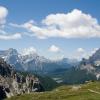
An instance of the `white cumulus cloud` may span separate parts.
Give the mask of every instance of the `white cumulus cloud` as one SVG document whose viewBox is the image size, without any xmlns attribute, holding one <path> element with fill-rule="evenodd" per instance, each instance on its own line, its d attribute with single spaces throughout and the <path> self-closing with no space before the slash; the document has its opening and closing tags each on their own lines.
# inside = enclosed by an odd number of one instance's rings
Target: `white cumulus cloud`
<svg viewBox="0 0 100 100">
<path fill-rule="evenodd" d="M 47 16 L 46 17 L 46 18 L 41 21 L 43 23 L 41 23 L 42 25 L 40 26 L 36 25 L 31 21 L 29 21 L 21 25 L 17 25 L 15 24 L 15 26 L 19 26 L 19 27 L 27 29 L 29 32 L 29 34 L 34 34 L 30 36 L 35 36 L 39 38 L 44 39 L 50 37 L 54 37 L 71 38 L 89 38 L 100 37 L 100 26 L 96 18 L 93 17 L 89 14 L 87 14 L 81 11 L 82 10 L 75 9 L 70 12 L 68 13 L 63 13 L 51 14 Z M 12 25 L 13 27 L 14 25 L 14 24 Z"/>
<path fill-rule="evenodd" d="M 51 52 L 55 52 L 56 53 L 61 51 L 61 50 L 58 46 L 52 45 L 49 47 L 49 51 Z"/>
<path fill-rule="evenodd" d="M 77 52 L 82 53 L 86 51 L 82 48 L 78 48 L 77 51 Z"/>
<path fill-rule="evenodd" d="M 11 40 L 20 39 L 22 37 L 21 33 L 18 33 L 10 34 L 4 30 L 4 26 L 6 26 L 6 18 L 8 14 L 8 9 L 6 7 L 0 6 L 0 40 Z"/>
<path fill-rule="evenodd" d="M 2 27 L 6 22 L 6 18 L 8 14 L 8 12 L 7 8 L 6 8 L 2 6 L 0 6 L 0 27 Z"/>
</svg>

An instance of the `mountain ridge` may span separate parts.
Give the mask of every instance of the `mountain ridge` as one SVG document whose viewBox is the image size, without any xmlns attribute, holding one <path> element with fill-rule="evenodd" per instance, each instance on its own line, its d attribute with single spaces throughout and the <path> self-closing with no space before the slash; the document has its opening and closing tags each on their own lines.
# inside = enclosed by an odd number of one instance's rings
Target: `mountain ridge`
<svg viewBox="0 0 100 100">
<path fill-rule="evenodd" d="M 0 57 L 1 57 L 9 64 L 10 64 L 16 68 L 14 69 L 20 70 L 31 71 L 44 72 L 45 74 L 45 70 L 47 74 L 48 71 L 53 71 L 60 68 L 66 68 L 66 69 L 72 66 L 66 57 L 66 59 L 63 59 L 55 61 L 48 59 L 43 56 L 40 56 L 35 52 L 32 53 L 32 52 L 25 55 L 18 53 L 19 52 L 15 49 L 11 48 L 7 50 L 4 50 L 0 51 Z M 54 67 L 51 66 L 56 66 Z"/>
</svg>

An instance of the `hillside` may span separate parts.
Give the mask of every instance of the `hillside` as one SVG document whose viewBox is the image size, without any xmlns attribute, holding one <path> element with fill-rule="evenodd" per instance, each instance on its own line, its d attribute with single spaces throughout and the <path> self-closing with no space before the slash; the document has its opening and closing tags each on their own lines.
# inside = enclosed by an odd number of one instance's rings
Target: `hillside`
<svg viewBox="0 0 100 100">
<path fill-rule="evenodd" d="M 93 80 L 97 80 L 96 76 L 93 71 L 91 72 L 90 72 L 86 69 L 79 69 L 83 67 L 79 66 L 77 69 L 77 67 L 73 67 L 69 69 L 65 70 L 60 70 L 60 71 L 56 73 L 57 72 L 49 74 L 48 76 L 52 77 L 54 80 L 57 79 L 59 79 L 56 81 L 59 81 L 64 84 L 80 84 L 85 83 L 85 81 Z M 87 66 L 86 67 L 87 69 Z"/>
<path fill-rule="evenodd" d="M 50 91 L 57 87 L 61 85 L 62 84 L 59 84 L 51 78 L 47 76 L 42 76 L 32 72 L 33 73 L 26 72 L 22 72 L 18 71 L 18 72 L 26 77 L 28 74 L 34 75 L 39 78 L 40 81 L 45 90 L 46 91 Z"/>
<path fill-rule="evenodd" d="M 91 82 L 87 83 L 83 85 L 78 85 L 74 86 L 76 85 L 71 86 L 73 85 L 67 86 L 62 86 L 50 92 L 38 93 L 25 94 L 25 95 L 13 97 L 9 99 L 5 99 L 8 100 L 100 100 L 100 82 Z"/>
</svg>

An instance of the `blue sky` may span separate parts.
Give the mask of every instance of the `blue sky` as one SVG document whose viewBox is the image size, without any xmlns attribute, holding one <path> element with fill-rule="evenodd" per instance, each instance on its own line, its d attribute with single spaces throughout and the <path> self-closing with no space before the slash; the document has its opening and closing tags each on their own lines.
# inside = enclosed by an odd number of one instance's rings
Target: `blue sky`
<svg viewBox="0 0 100 100">
<path fill-rule="evenodd" d="M 0 0 L 0 4 L 1 8 L 3 7 L 7 10 L 2 13 L 1 13 L 0 26 L 0 30 L 4 32 L 0 32 L 0 46 L 1 50 L 3 49 L 14 48 L 20 51 L 25 48 L 29 48 L 32 47 L 41 55 L 43 55 L 49 58 L 59 58 L 65 56 L 65 57 L 69 57 L 82 56 L 82 57 L 86 56 L 96 48 L 99 48 L 100 40 L 99 34 L 100 30 L 100 15 L 99 11 L 100 7 L 100 1 L 98 0 Z M 4 16 L 3 16 L 6 12 L 8 14 Z M 31 25 L 31 29 L 29 26 L 26 25 Z M 80 31 L 82 31 L 83 28 L 84 33 Z M 68 21 L 68 25 L 66 24 Z M 87 15 L 89 14 L 90 16 Z M 70 16 L 72 17 L 67 17 Z M 64 22 L 65 19 L 65 24 Z M 86 27 L 84 26 L 87 25 Z M 79 27 L 82 26 L 81 28 Z"/>
</svg>

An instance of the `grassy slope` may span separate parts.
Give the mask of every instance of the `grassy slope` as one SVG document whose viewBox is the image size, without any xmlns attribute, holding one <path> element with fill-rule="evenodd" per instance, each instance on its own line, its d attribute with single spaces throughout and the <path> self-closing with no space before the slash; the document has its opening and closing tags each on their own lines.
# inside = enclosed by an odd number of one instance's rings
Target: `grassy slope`
<svg viewBox="0 0 100 100">
<path fill-rule="evenodd" d="M 25 94 L 21 96 L 20 96 L 13 97 L 7 100 L 100 100 L 100 93 L 99 95 L 100 91 L 100 82 L 91 82 L 83 85 L 79 85 L 81 86 L 81 88 L 77 90 L 75 88 L 73 91 L 72 87 L 74 86 L 63 86 L 59 87 L 56 89 L 50 92 L 38 93 Z M 93 90 L 97 92 L 99 93 L 95 93 L 88 90 L 89 89 Z"/>
</svg>

